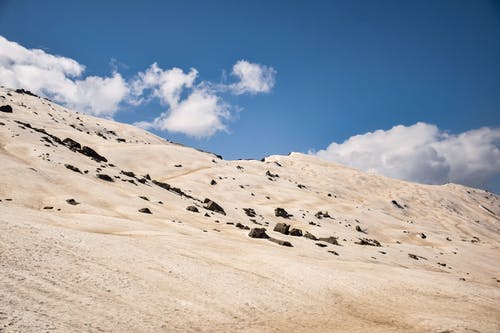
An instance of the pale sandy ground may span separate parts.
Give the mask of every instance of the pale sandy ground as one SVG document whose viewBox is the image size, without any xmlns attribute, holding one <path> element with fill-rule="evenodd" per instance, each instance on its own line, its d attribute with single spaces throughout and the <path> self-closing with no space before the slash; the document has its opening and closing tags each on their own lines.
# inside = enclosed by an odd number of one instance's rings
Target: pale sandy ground
<svg viewBox="0 0 500 333">
<path fill-rule="evenodd" d="M 0 105 L 11 104 L 14 113 L 0 113 L 0 311 L 0 332 L 127 332 L 500 332 L 500 201 L 494 194 L 457 185 L 425 186 L 367 174 L 301 154 L 268 157 L 265 161 L 224 161 L 213 155 L 171 143 L 137 128 L 72 112 L 42 99 L 1 88 Z M 139 178 L 144 175 L 177 187 L 196 199 L 210 198 L 225 208 L 226 216 L 204 210 L 202 203 L 170 192 L 148 181 L 144 184 L 124 182 L 120 170 L 133 171 Z M 16 120 L 46 131 L 62 140 L 67 137 L 89 146 L 108 159 L 108 163 L 98 163 L 57 143 L 50 144 L 42 140 L 43 134 L 19 124 Z M 294 247 L 284 247 L 263 239 L 248 238 L 248 232 L 226 223 L 241 223 L 252 228 L 260 226 L 250 220 L 241 208 L 253 208 L 270 236 L 291 242 Z M 280 234 L 272 230 L 276 222 L 285 222 L 319 237 L 338 236 L 340 246 L 319 247 L 307 238 Z M 383 247 L 362 246 L 354 243 L 361 237 L 379 240 Z M 273 216 L 276 207 L 282 207 L 295 216 L 288 220 Z M 99 166 L 102 174 L 122 177 L 111 183 L 95 178 Z M 333 218 L 317 219 L 314 213 L 327 210 Z M 76 173 L 64 167 L 68 163 L 89 174 Z M 198 206 L 201 213 L 188 212 L 185 208 L 190 205 Z M 271 182 L 266 175 L 266 171 L 280 175 Z M 153 211 L 151 215 L 138 212 L 144 206 Z M 71 197 L 81 204 L 74 206 L 65 202 Z M 354 229 L 358 225 L 368 233 L 364 235 Z M 406 207 L 402 209 L 395 207 L 391 199 Z M 408 253 L 423 257 L 416 261 Z M 117 142 L 116 138 L 124 138 L 127 142 Z"/>
</svg>

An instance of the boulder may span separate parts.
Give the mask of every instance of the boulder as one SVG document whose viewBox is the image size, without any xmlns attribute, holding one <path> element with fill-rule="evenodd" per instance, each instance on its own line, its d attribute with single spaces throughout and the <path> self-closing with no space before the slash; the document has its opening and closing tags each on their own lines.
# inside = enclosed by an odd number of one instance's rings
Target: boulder
<svg viewBox="0 0 500 333">
<path fill-rule="evenodd" d="M 306 231 L 304 235 L 302 236 L 304 237 L 315 241 L 319 239 L 318 238 L 312 234 Z"/>
<path fill-rule="evenodd" d="M 114 182 L 113 178 L 108 175 L 104 174 L 98 174 L 96 175 L 99 179 L 110 182 Z"/>
<path fill-rule="evenodd" d="M 266 232 L 266 229 L 264 228 L 252 228 L 249 233 L 248 236 L 252 238 L 261 238 L 265 239 L 269 238 L 269 237 Z"/>
<path fill-rule="evenodd" d="M 220 205 L 213 201 L 207 198 L 204 201 L 205 205 L 204 207 L 205 209 L 219 213 L 223 215 L 227 215 L 226 214 L 224 210 Z"/>
<path fill-rule="evenodd" d="M 290 235 L 293 236 L 302 237 L 303 235 L 303 233 L 301 229 L 296 228 L 292 228 L 290 231 Z"/>
<path fill-rule="evenodd" d="M 287 235 L 289 234 L 290 225 L 285 223 L 277 223 L 274 228 L 273 231 L 274 231 Z"/>
<path fill-rule="evenodd" d="M 247 226 L 240 223 L 237 223 L 236 226 L 237 227 L 240 229 L 247 230 L 251 229 Z"/>
<path fill-rule="evenodd" d="M 12 113 L 13 111 L 12 107 L 9 105 L 4 105 L 0 106 L 0 112 L 8 113 Z"/>
<path fill-rule="evenodd" d="M 289 214 L 285 209 L 279 207 L 275 209 L 275 216 L 278 217 L 282 217 L 287 219 L 293 216 L 294 215 Z"/>
<path fill-rule="evenodd" d="M 71 205 L 77 205 L 80 203 L 78 202 L 74 199 L 70 198 L 72 199 L 67 199 L 66 202 Z"/>
<path fill-rule="evenodd" d="M 186 207 L 186 210 L 189 211 L 197 213 L 199 213 L 199 211 L 197 207 L 195 206 L 191 206 L 193 205 Z"/>
<path fill-rule="evenodd" d="M 103 156 L 97 153 L 96 151 L 89 147 L 85 146 L 84 146 L 78 151 L 81 153 L 91 158 L 97 162 L 107 162 L 107 159 Z"/>
<path fill-rule="evenodd" d="M 142 208 L 138 210 L 139 212 L 147 214 L 152 214 L 152 213 L 149 208 Z"/>
<path fill-rule="evenodd" d="M 79 143 L 74 140 L 70 138 L 65 138 L 62 142 L 64 146 L 65 146 L 71 150 L 73 151 L 77 151 L 81 149 L 81 147 L 80 143 Z"/>
<path fill-rule="evenodd" d="M 68 169 L 73 171 L 75 172 L 82 173 L 79 168 L 69 164 L 65 164 L 64 166 Z"/>
<path fill-rule="evenodd" d="M 212 186 L 217 184 L 217 182 L 216 181 L 212 179 L 210 183 L 211 186 L 212 184 Z"/>
</svg>

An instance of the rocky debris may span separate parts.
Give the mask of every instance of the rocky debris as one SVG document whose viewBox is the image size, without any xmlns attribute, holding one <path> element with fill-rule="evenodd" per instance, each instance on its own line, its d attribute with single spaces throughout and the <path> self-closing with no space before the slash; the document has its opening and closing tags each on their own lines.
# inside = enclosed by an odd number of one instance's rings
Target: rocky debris
<svg viewBox="0 0 500 333">
<path fill-rule="evenodd" d="M 317 246 L 322 247 L 327 247 L 327 245 L 322 243 L 315 243 Z"/>
<path fill-rule="evenodd" d="M 285 209 L 279 207 L 275 209 L 275 216 L 278 217 L 282 217 L 287 219 L 291 217 L 293 217 L 293 215 L 288 213 Z"/>
<path fill-rule="evenodd" d="M 96 174 L 96 177 L 102 180 L 110 182 L 114 182 L 113 178 L 110 176 L 106 174 Z"/>
<path fill-rule="evenodd" d="M 150 201 L 148 200 L 150 199 L 145 196 L 140 196 L 138 197 L 146 201 Z"/>
<path fill-rule="evenodd" d="M 412 259 L 417 260 L 421 259 L 426 260 L 428 259 L 422 256 L 417 255 L 409 253 L 408 256 Z"/>
<path fill-rule="evenodd" d="M 271 173 L 268 169 L 266 172 L 266 176 L 268 176 L 268 179 L 272 181 L 272 180 L 276 180 L 273 178 L 279 178 L 279 176 L 280 175 L 276 174 Z"/>
<path fill-rule="evenodd" d="M 212 179 L 210 183 L 210 185 L 214 186 L 215 185 L 218 183 L 216 181 Z"/>
<path fill-rule="evenodd" d="M 446 263 L 442 263 L 438 262 L 437 264 L 443 267 L 446 267 L 448 265 Z M 418 258 L 417 259 L 418 261 Z"/>
<path fill-rule="evenodd" d="M 78 173 L 82 173 L 79 168 L 69 164 L 64 164 L 64 166 L 68 169 Z"/>
<path fill-rule="evenodd" d="M 381 244 L 376 240 L 375 239 L 359 238 L 359 242 L 355 242 L 355 244 L 362 245 L 372 246 L 381 247 Z"/>
<path fill-rule="evenodd" d="M 238 223 L 237 222 L 236 227 L 243 230 L 248 230 L 251 229 L 247 226 L 240 223 Z"/>
<path fill-rule="evenodd" d="M 174 187 L 167 183 L 159 182 L 161 181 L 152 180 L 153 184 L 154 184 L 164 189 L 176 194 L 180 196 L 183 196 L 189 199 L 194 199 L 192 200 L 201 201 L 189 195 L 184 192 L 179 188 Z M 147 181 L 146 178 L 143 178 L 138 180 L 140 182 L 144 184 Z M 150 177 L 147 175 L 146 175 L 146 176 Z"/>
<path fill-rule="evenodd" d="M 252 238 L 259 238 L 268 239 L 269 237 L 266 232 L 266 229 L 264 228 L 252 228 L 249 233 L 248 236 Z"/>
<path fill-rule="evenodd" d="M 289 234 L 290 225 L 285 223 L 277 223 L 274 228 L 273 231 L 274 231 L 287 235 Z"/>
<path fill-rule="evenodd" d="M 91 158 L 97 162 L 107 162 L 108 160 L 103 156 L 99 154 L 94 150 L 91 148 L 87 146 L 84 146 L 78 151 L 82 154 Z"/>
<path fill-rule="evenodd" d="M 298 184 L 297 187 L 301 189 L 306 189 L 306 186 L 301 184 Z"/>
<path fill-rule="evenodd" d="M 16 93 L 29 95 L 35 97 L 40 97 L 28 90 L 22 89 L 16 89 L 15 91 Z"/>
<path fill-rule="evenodd" d="M 9 105 L 4 105 L 0 106 L 0 112 L 8 113 L 12 113 L 13 111 L 12 107 Z"/>
<path fill-rule="evenodd" d="M 422 239 L 426 239 L 428 237 L 423 233 L 421 233 L 420 236 Z"/>
<path fill-rule="evenodd" d="M 116 138 L 116 141 L 121 143 L 124 142 L 122 143 L 126 142 L 126 139 L 122 138 Z"/>
<path fill-rule="evenodd" d="M 301 229 L 296 228 L 292 228 L 290 231 L 290 235 L 293 236 L 302 237 L 303 235 L 303 233 Z"/>
<path fill-rule="evenodd" d="M 330 250 L 328 252 L 333 254 L 337 256 L 339 255 L 336 251 Z"/>
<path fill-rule="evenodd" d="M 72 197 L 71 199 L 67 199 L 66 202 L 71 205 L 76 205 L 81 204 L 74 199 Z"/>
<path fill-rule="evenodd" d="M 226 214 L 224 210 L 220 205 L 208 198 L 207 197 L 204 201 L 205 206 L 204 207 L 205 209 L 219 213 L 223 215 L 227 215 Z"/>
<path fill-rule="evenodd" d="M 256 213 L 254 209 L 250 208 L 243 208 L 243 210 L 248 217 L 255 217 L 256 215 Z"/>
<path fill-rule="evenodd" d="M 199 213 L 199 211 L 197 207 L 195 206 L 191 206 L 193 205 L 186 207 L 186 210 L 189 211 L 197 213 Z"/>
<path fill-rule="evenodd" d="M 366 230 L 364 230 L 358 225 L 356 225 L 355 230 L 361 233 L 365 233 L 366 235 Z"/>
<path fill-rule="evenodd" d="M 329 243 L 335 245 L 340 246 L 340 244 L 338 242 L 338 237 L 330 236 L 331 237 L 320 238 L 317 240 Z"/>
<path fill-rule="evenodd" d="M 129 177 L 135 178 L 136 176 L 134 172 L 128 171 L 122 171 L 124 170 L 120 171 L 120 174 L 122 174 Z"/>
<path fill-rule="evenodd" d="M 142 208 L 138 210 L 139 212 L 147 214 L 152 214 L 152 213 L 149 208 Z"/>
<path fill-rule="evenodd" d="M 311 240 L 317 241 L 318 239 L 317 237 L 307 231 L 306 231 L 304 235 L 302 236 Z"/>
<path fill-rule="evenodd" d="M 399 204 L 396 200 L 392 200 L 391 203 L 395 206 L 400 209 L 404 209 L 404 207 Z"/>
<path fill-rule="evenodd" d="M 322 211 L 318 211 L 315 215 L 315 217 L 319 219 L 326 218 L 331 218 L 331 217 L 327 211 L 323 212 Z"/>
<path fill-rule="evenodd" d="M 46 206 L 42 208 L 45 210 L 51 210 L 55 207 L 51 206 Z"/>
<path fill-rule="evenodd" d="M 269 238 L 268 239 L 268 240 L 274 243 L 278 244 L 282 246 L 290 247 L 294 247 L 293 246 L 290 242 L 282 240 L 276 239 L 271 237 Z"/>
<path fill-rule="evenodd" d="M 64 146 L 65 146 L 71 150 L 73 151 L 77 151 L 81 149 L 81 147 L 80 143 L 79 143 L 74 140 L 70 138 L 65 138 L 62 142 Z"/>
</svg>

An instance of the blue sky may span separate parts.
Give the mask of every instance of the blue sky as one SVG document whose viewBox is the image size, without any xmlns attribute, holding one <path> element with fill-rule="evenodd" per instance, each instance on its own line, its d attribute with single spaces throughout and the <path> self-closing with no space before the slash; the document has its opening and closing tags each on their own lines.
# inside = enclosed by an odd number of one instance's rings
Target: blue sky
<svg viewBox="0 0 500 333">
<path fill-rule="evenodd" d="M 423 1 L 73 1 L 4 1 L 0 2 L 0 35 L 29 49 L 39 48 L 47 53 L 70 58 L 85 66 L 84 76 L 110 77 L 115 70 L 126 80 L 132 79 L 155 63 L 164 70 L 177 67 L 188 73 L 191 67 L 197 70 L 196 84 L 226 85 L 237 84 L 237 77 L 231 74 L 237 61 L 242 60 L 275 70 L 274 85 L 268 91 L 237 94 L 219 89 L 215 94 L 229 107 L 230 119 L 223 119 L 226 130 L 202 138 L 171 131 L 149 128 L 155 133 L 172 140 L 221 154 L 227 159 L 258 158 L 272 154 L 286 154 L 291 151 L 320 151 L 320 156 L 363 169 L 401 178 L 430 183 L 453 181 L 499 190 L 500 158 L 498 154 L 500 117 L 500 6 L 498 2 L 477 0 Z M 150 102 L 137 105 L 123 102 L 113 116 L 116 120 L 130 123 L 153 120 L 171 107 L 154 98 Z M 409 172 L 402 160 L 419 160 L 429 158 L 429 163 L 421 168 L 439 165 L 430 178 L 415 171 Z M 416 148 L 394 156 L 407 132 L 425 140 L 405 142 L 406 146 Z M 478 150 L 465 160 L 458 160 L 457 153 L 483 143 L 489 146 Z M 376 139 L 382 142 L 396 140 L 391 147 L 383 147 L 368 133 L 383 129 Z M 474 170 L 464 169 L 481 159 L 486 165 Z M 383 161 L 367 155 L 370 150 L 383 157 Z M 181 99 L 187 98 L 191 90 L 182 90 Z M 469 132 L 487 126 L 490 131 Z M 390 128 L 401 124 L 400 132 Z M 358 155 L 360 151 L 366 152 L 361 160 Z M 414 127 L 419 121 L 427 125 Z M 479 150 L 488 155 L 477 155 Z M 396 170 L 399 165 L 406 170 Z"/>
</svg>

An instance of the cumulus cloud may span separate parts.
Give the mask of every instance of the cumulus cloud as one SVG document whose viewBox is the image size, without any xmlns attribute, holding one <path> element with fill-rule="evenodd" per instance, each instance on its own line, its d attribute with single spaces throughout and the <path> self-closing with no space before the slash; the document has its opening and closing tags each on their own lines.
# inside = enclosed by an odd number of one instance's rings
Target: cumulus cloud
<svg viewBox="0 0 500 333">
<path fill-rule="evenodd" d="M 117 110 L 120 102 L 124 100 L 128 93 L 127 82 L 116 72 L 110 77 L 89 76 L 81 79 L 85 67 L 72 59 L 60 56 L 48 54 L 44 50 L 34 49 L 28 49 L 14 42 L 8 40 L 0 35 L 0 84 L 14 88 L 25 88 L 81 111 L 95 115 L 111 117 Z"/>
<path fill-rule="evenodd" d="M 430 184 L 441 184 L 451 182 L 477 187 L 483 187 L 494 177 L 500 175 L 500 128 L 491 128 L 485 127 L 464 132 L 456 135 L 448 134 L 434 125 L 423 123 L 418 123 L 411 126 L 398 125 L 386 131 L 380 130 L 350 137 L 342 143 L 332 143 L 326 149 L 313 153 L 319 157 L 362 170 L 395 178 Z"/>
<path fill-rule="evenodd" d="M 228 86 L 231 91 L 235 94 L 238 95 L 246 93 L 254 94 L 270 92 L 275 83 L 276 70 L 270 67 L 255 63 L 252 63 L 245 60 L 240 60 L 233 66 L 231 74 L 239 79 L 239 81 Z"/>
<path fill-rule="evenodd" d="M 223 84 L 216 84 L 206 81 L 197 82 L 199 72 L 193 68 L 186 72 L 179 68 L 162 69 L 157 63 L 153 63 L 150 67 L 127 80 L 122 77 L 115 68 L 110 77 L 84 76 L 85 66 L 70 58 L 49 54 L 42 50 L 26 48 L 0 36 L 0 84 L 13 88 L 25 88 L 74 109 L 97 116 L 112 117 L 122 105 L 140 106 L 157 99 L 166 109 L 150 122 L 144 121 L 136 123 L 137 126 L 181 133 L 198 138 L 211 136 L 220 131 L 227 131 L 226 121 L 231 118 L 231 112 L 234 108 L 227 104 L 221 96 L 225 93 L 232 93 L 236 95 L 266 93 L 270 91 L 274 85 L 276 71 L 271 67 L 240 60 L 233 66 L 232 73 L 237 80 L 233 83 Z"/>
</svg>

